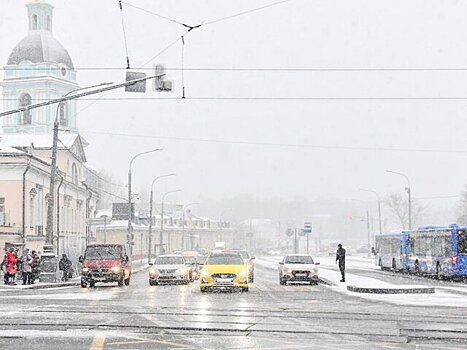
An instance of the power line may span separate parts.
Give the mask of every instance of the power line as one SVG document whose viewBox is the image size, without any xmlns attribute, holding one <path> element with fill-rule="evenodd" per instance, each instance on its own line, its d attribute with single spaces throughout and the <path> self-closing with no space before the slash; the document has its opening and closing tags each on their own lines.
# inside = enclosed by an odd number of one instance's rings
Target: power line
<svg viewBox="0 0 467 350">
<path fill-rule="evenodd" d="M 165 67 L 165 70 L 170 71 L 207 71 L 242 72 L 295 72 L 299 73 L 308 72 L 389 72 L 467 72 L 467 67 L 414 67 L 400 68 L 396 67 L 382 68 L 338 68 L 292 67 L 239 67 L 239 68 L 223 67 Z M 50 71 L 59 70 L 62 68 L 56 67 L 45 68 L 15 67 L 0 67 L 0 70 L 9 71 L 27 71 L 31 70 L 38 71 Z M 76 67 L 73 69 L 80 71 L 91 71 L 100 70 L 104 71 L 109 70 L 125 70 L 128 68 L 118 67 Z M 154 58 L 155 58 L 182 39 L 178 36 L 177 39 L 169 44 L 166 48 L 162 49 Z M 137 70 L 153 70 L 152 66 L 145 68 L 144 65 Z"/>
<path fill-rule="evenodd" d="M 211 25 L 212 24 L 227 20 L 254 12 L 258 11 L 275 6 L 281 4 L 291 1 L 292 0 L 282 0 L 267 5 L 240 12 L 236 14 L 231 15 L 207 22 L 204 23 L 203 26 Z"/>
<path fill-rule="evenodd" d="M 155 16 L 159 18 L 163 19 L 170 22 L 184 26 L 186 26 L 187 25 L 183 23 L 176 20 L 159 14 L 154 12 L 140 7 L 124 1 L 121 1 L 125 4 L 129 6 L 139 10 Z"/>
<path fill-rule="evenodd" d="M 329 96 L 317 97 L 305 96 L 301 97 L 283 96 L 199 96 L 195 96 L 193 97 L 187 97 L 183 100 L 205 100 L 210 101 L 215 100 L 248 101 L 416 101 L 433 100 L 458 101 L 467 100 L 467 96 L 383 96 L 357 96 L 353 97 L 349 96 L 333 97 Z M 180 100 L 183 98 L 177 97 L 111 97 L 103 98 L 80 98 L 80 100 L 95 101 L 120 101 L 143 100 Z M 17 101 L 17 99 L 11 98 L 5 98 L 0 100 L 7 101 Z M 51 101 L 47 99 L 31 99 L 31 101 Z"/>
<path fill-rule="evenodd" d="M 419 197 L 413 199 L 422 200 L 439 199 L 444 199 L 457 198 L 462 197 L 459 195 L 448 195 L 444 196 L 439 196 L 423 197 Z"/>
<path fill-rule="evenodd" d="M 284 147 L 293 148 L 307 148 L 331 150 L 371 151 L 400 152 L 442 153 L 464 154 L 467 153 L 467 150 L 428 149 L 402 148 L 372 147 L 344 146 L 333 146 L 323 145 L 301 144 L 278 143 L 266 142 L 241 141 L 231 140 L 209 139 L 196 138 L 163 136 L 155 135 L 133 134 L 99 131 L 93 131 L 81 130 L 82 133 L 89 134 L 129 137 L 156 139 L 160 139 L 180 141 L 226 144 L 248 145 Z"/>
</svg>

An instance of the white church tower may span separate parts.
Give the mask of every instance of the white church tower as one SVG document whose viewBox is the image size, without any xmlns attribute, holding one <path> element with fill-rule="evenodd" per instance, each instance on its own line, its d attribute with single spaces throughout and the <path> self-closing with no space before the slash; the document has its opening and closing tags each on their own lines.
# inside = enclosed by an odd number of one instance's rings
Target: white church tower
<svg viewBox="0 0 467 350">
<path fill-rule="evenodd" d="M 3 88 L 4 110 L 9 110 L 51 99 L 59 98 L 72 90 L 77 89 L 76 74 L 72 61 L 66 49 L 53 37 L 52 30 L 53 6 L 42 0 L 33 0 L 27 4 L 29 25 L 29 34 L 16 45 L 9 57 L 7 64 L 4 68 L 4 81 L 0 83 Z M 20 133 L 37 134 L 43 134 L 52 133 L 53 124 L 57 111 L 57 105 L 51 105 L 4 117 L 2 129 L 4 134 Z M 74 133 L 78 132 L 76 120 L 76 101 L 69 101 L 61 104 L 57 114 L 60 124 L 60 129 Z"/>
</svg>

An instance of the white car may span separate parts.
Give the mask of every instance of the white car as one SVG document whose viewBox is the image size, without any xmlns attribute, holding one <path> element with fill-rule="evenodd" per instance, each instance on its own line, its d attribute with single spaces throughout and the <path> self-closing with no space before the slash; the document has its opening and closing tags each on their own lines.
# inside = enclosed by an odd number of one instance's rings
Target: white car
<svg viewBox="0 0 467 350">
<path fill-rule="evenodd" d="M 289 282 L 306 282 L 310 284 L 318 284 L 319 280 L 318 273 L 318 268 L 319 262 L 315 262 L 310 255 L 302 254 L 287 254 L 279 264 L 279 281 L 281 285 L 285 285 Z"/>
<path fill-rule="evenodd" d="M 155 258 L 154 264 L 150 263 L 151 267 L 149 270 L 149 285 L 157 285 L 163 283 L 169 283 L 171 282 L 187 284 L 190 282 L 190 268 L 186 265 L 186 261 L 182 255 L 162 255 Z"/>
</svg>

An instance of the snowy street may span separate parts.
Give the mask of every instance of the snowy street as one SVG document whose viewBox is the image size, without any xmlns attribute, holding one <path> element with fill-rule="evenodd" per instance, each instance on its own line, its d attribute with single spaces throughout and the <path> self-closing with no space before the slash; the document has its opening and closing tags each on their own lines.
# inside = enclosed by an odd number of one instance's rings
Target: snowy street
<svg viewBox="0 0 467 350">
<path fill-rule="evenodd" d="M 325 349 L 335 348 L 337 337 L 342 349 L 367 348 L 413 348 L 414 344 L 429 345 L 442 343 L 444 348 L 459 348 L 459 344 L 465 345 L 467 326 L 461 321 L 467 310 L 465 302 L 465 285 L 417 278 L 409 284 L 434 284 L 437 292 L 431 295 L 363 295 L 345 290 L 345 284 L 382 283 L 377 277 L 379 273 L 363 260 L 358 268 L 352 268 L 353 257 L 348 260 L 349 271 L 347 283 L 336 284 L 339 277 L 331 259 L 322 258 L 321 276 L 336 285 L 279 285 L 277 272 L 274 267 L 279 257 L 257 258 L 255 282 L 248 293 L 200 293 L 197 282 L 186 285 L 148 286 L 146 271 L 134 275 L 130 287 L 118 287 L 112 284 L 99 286 L 93 289 L 83 289 L 76 286 L 41 290 L 0 290 L 0 301 L 2 309 L 0 348 L 16 345 L 22 348 L 33 342 L 43 348 L 60 349 L 66 340 L 67 349 L 214 349 L 310 349 L 310 343 Z M 389 278 L 385 276 L 386 284 L 400 284 L 404 278 L 397 276 Z M 428 306 L 430 310 L 428 323 L 426 312 Z"/>
</svg>

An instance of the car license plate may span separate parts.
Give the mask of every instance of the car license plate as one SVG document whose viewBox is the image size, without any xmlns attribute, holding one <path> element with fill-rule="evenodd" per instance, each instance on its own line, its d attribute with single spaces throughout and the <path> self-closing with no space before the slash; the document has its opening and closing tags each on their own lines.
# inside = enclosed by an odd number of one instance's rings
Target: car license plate
<svg viewBox="0 0 467 350">
<path fill-rule="evenodd" d="M 226 278 L 217 278 L 216 281 L 216 283 L 232 283 L 232 279 Z"/>
<path fill-rule="evenodd" d="M 297 277 L 305 277 L 308 275 L 305 273 L 298 273 L 294 275 Z"/>
</svg>

